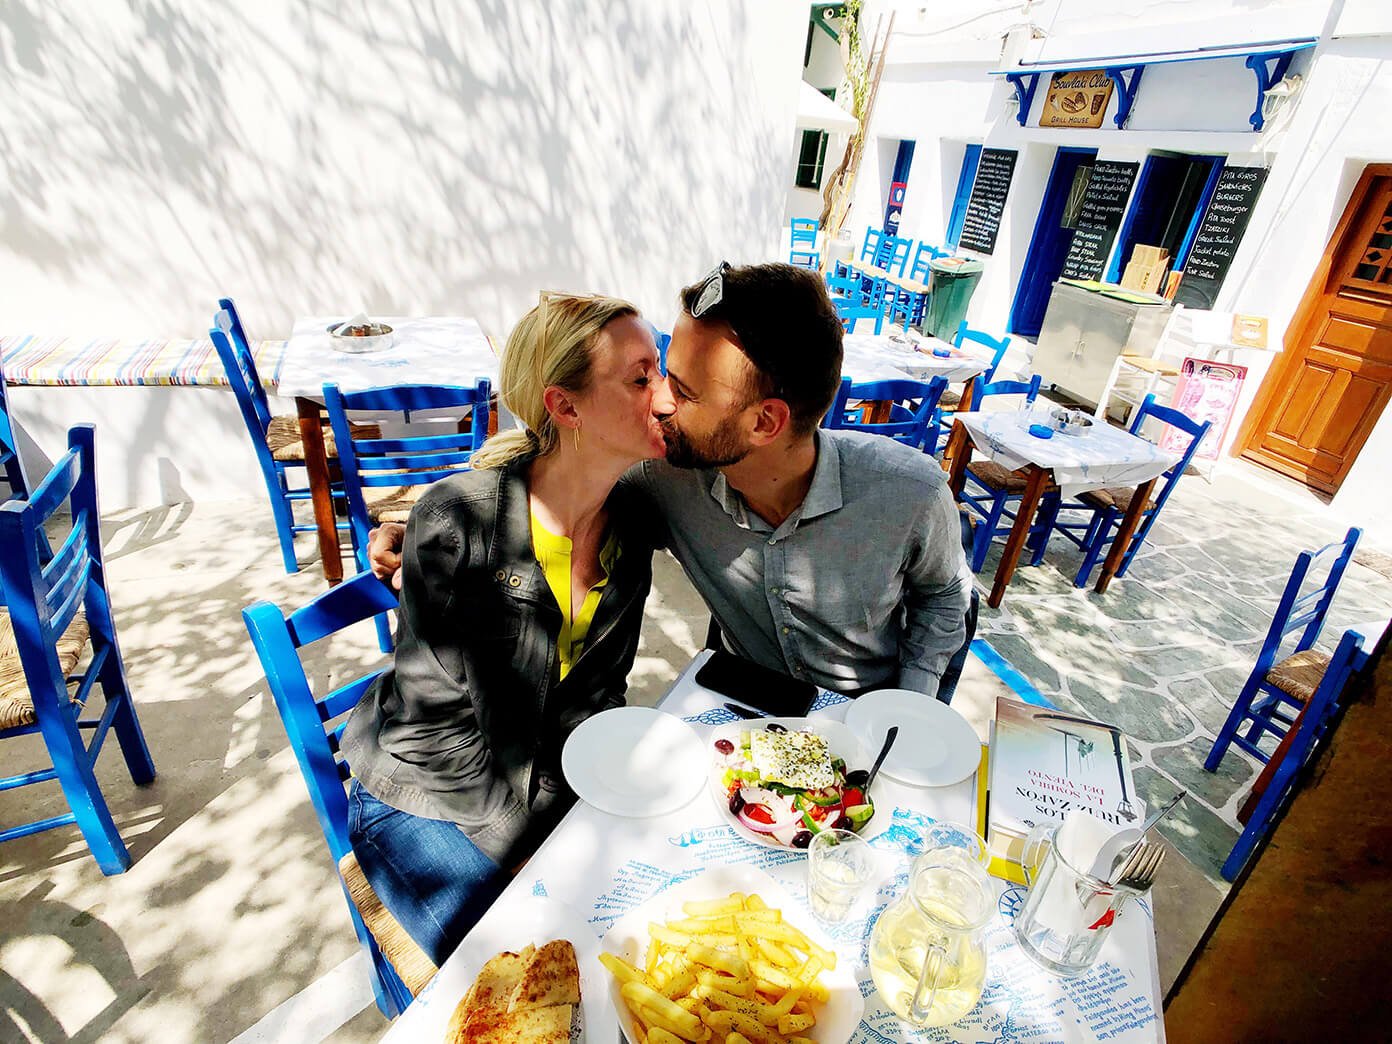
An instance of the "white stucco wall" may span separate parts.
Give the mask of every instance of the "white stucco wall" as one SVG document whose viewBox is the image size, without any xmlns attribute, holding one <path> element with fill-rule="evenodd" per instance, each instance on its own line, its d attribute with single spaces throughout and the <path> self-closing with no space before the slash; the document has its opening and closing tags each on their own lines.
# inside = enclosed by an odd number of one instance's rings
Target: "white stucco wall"
<svg viewBox="0 0 1392 1044">
<path fill-rule="evenodd" d="M 776 254 L 792 172 L 795 110 L 809 5 L 805 0 L 584 0 L 428 7 L 386 0 L 329 6 L 256 0 L 250 4 L 8 4 L 0 12 L 0 60 L 7 88 L 0 112 L 2 331 L 119 336 L 196 336 L 207 329 L 218 295 L 236 296 L 253 337 L 286 336 L 295 316 L 366 309 L 384 314 L 466 314 L 502 335 L 544 287 L 613 292 L 632 298 L 659 323 L 671 322 L 676 288 L 709 269 L 715 259 L 760 260 Z M 104 423 L 141 433 L 129 466 L 142 476 L 104 484 L 107 505 L 162 489 L 155 462 L 178 457 L 189 432 L 172 430 L 147 396 L 112 396 L 100 406 Z M 87 416 L 57 388 L 25 395 L 44 453 L 57 453 L 48 433 Z M 244 495 L 246 489 L 184 481 L 187 496 Z"/>
</svg>

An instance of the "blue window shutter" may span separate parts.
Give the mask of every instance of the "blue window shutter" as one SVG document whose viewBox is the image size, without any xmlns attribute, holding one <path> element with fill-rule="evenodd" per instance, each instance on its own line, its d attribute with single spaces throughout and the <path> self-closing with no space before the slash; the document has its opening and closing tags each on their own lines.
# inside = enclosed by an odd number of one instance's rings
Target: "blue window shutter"
<svg viewBox="0 0 1392 1044">
<path fill-rule="evenodd" d="M 967 206 L 982 150 L 982 145 L 973 144 L 967 146 L 949 221 L 946 237 L 947 244 L 954 249 L 957 247 L 965 217 Z"/>
</svg>

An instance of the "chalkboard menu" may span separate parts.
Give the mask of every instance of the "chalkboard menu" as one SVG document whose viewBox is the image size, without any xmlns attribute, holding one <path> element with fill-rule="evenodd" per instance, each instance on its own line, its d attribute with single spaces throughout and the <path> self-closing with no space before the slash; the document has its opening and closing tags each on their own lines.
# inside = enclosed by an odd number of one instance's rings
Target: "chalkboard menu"
<svg viewBox="0 0 1392 1044">
<path fill-rule="evenodd" d="M 1017 155 L 1016 150 L 984 149 L 981 154 L 976 176 L 967 205 L 959 241 L 960 247 L 986 254 L 993 253 L 1003 210 L 1013 176 Z"/>
<path fill-rule="evenodd" d="M 1250 218 L 1250 214 L 1267 176 L 1267 169 L 1258 167 L 1225 167 L 1221 173 L 1186 262 L 1175 300 L 1191 308 L 1212 309 Z"/>
<path fill-rule="evenodd" d="M 1138 163 L 1102 161 L 1094 165 L 1081 202 L 1074 233 L 1061 274 L 1067 279 L 1094 280 L 1101 277 L 1117 233 L 1138 169 Z"/>
</svg>

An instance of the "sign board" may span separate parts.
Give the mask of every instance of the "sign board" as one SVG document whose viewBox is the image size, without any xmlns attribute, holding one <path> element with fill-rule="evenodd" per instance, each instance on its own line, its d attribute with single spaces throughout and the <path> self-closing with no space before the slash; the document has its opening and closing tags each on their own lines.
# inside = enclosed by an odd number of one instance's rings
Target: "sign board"
<svg viewBox="0 0 1392 1044">
<path fill-rule="evenodd" d="M 890 235 L 897 235 L 907 187 L 906 182 L 896 182 L 891 184 L 885 212 L 883 230 Z"/>
<path fill-rule="evenodd" d="M 1183 361 L 1174 396 L 1172 406 L 1197 422 L 1211 421 L 1212 425 L 1196 453 L 1196 459 L 1216 460 L 1237 403 L 1247 371 L 1244 366 L 1188 357 Z M 1168 426 L 1160 442 L 1161 449 L 1182 453 L 1188 438 L 1186 434 Z"/>
<path fill-rule="evenodd" d="M 1039 127 L 1099 128 L 1102 124 L 1115 85 L 1104 69 L 1052 72 L 1049 88 L 1039 120 Z"/>
<path fill-rule="evenodd" d="M 981 154 L 975 179 L 968 202 L 958 247 L 992 255 L 1018 154 L 1015 150 L 983 149 Z"/>
<path fill-rule="evenodd" d="M 1189 308 L 1212 309 L 1250 218 L 1251 211 L 1262 188 L 1268 172 L 1264 167 L 1225 167 L 1222 171 L 1185 265 L 1175 300 Z"/>
<path fill-rule="evenodd" d="M 1061 273 L 1066 279 L 1095 280 L 1102 276 L 1123 216 L 1139 166 L 1136 162 L 1101 161 L 1095 163 L 1084 193 L 1074 233 Z"/>
</svg>

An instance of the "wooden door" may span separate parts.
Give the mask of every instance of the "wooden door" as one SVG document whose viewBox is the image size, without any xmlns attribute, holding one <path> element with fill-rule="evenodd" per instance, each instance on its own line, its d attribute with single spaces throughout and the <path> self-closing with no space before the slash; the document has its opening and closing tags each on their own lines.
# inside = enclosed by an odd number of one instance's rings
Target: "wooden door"
<svg viewBox="0 0 1392 1044">
<path fill-rule="evenodd" d="M 1243 433 L 1242 456 L 1298 479 L 1310 487 L 1331 494 L 1339 488 L 1392 393 L 1392 165 L 1377 165 L 1366 168 L 1292 321 L 1284 352 L 1263 384 Z"/>
</svg>

